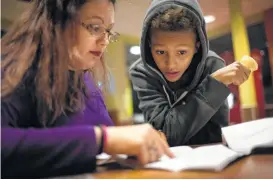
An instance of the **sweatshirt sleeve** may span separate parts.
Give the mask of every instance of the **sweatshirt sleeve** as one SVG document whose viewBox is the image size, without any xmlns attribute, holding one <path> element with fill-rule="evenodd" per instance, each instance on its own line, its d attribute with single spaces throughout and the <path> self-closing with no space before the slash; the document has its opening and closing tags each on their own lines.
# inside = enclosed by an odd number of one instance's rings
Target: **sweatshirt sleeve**
<svg viewBox="0 0 273 180">
<path fill-rule="evenodd" d="M 148 122 L 155 128 L 164 132 L 167 138 L 167 140 L 170 146 L 175 146 L 185 144 L 192 137 L 196 134 L 210 121 L 219 109 L 221 106 L 225 106 L 224 104 L 225 100 L 229 93 L 228 87 L 214 79 L 209 75 L 207 75 L 194 91 L 189 92 L 183 101 L 171 107 L 168 102 L 166 95 L 160 90 L 157 80 L 150 75 L 143 67 L 136 67 L 131 69 L 130 73 L 134 89 L 137 93 L 140 102 L 139 107 L 143 111 L 145 119 Z M 219 113 L 224 113 L 216 116 L 223 117 L 226 121 L 228 114 L 223 111 L 219 111 Z M 223 62 L 218 61 L 218 64 L 214 65 L 217 69 L 224 66 Z"/>
<path fill-rule="evenodd" d="M 2 178 L 36 178 L 63 175 L 77 173 L 92 172 L 96 166 L 96 161 L 95 157 L 98 152 L 98 148 L 96 144 L 96 137 L 93 126 L 78 126 L 70 127 L 48 128 L 43 129 L 37 128 L 19 128 L 13 125 L 14 123 L 19 121 L 20 114 L 25 114 L 21 111 L 27 108 L 21 105 L 20 106 L 21 100 L 17 100 L 10 103 L 1 102 L 1 166 Z"/>
</svg>

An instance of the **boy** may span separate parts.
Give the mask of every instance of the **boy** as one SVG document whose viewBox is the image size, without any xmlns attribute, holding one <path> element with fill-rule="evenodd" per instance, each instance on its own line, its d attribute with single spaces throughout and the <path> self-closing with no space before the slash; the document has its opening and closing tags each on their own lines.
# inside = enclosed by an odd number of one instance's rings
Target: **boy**
<svg viewBox="0 0 273 180">
<path fill-rule="evenodd" d="M 141 59 L 134 63 L 130 69 L 130 73 L 134 89 L 137 93 L 140 102 L 139 106 L 144 114 L 145 120 L 158 130 L 165 134 L 168 142 L 170 146 L 214 143 L 222 141 L 221 132 L 221 127 L 228 125 L 229 111 L 226 101 L 225 101 L 230 92 L 227 86 L 232 83 L 238 86 L 248 79 L 250 71 L 241 64 L 237 62 L 225 67 L 224 62 L 220 57 L 213 52 L 209 50 L 209 44 L 205 29 L 205 22 L 197 0 L 153 0 L 145 17 L 141 40 Z"/>
</svg>

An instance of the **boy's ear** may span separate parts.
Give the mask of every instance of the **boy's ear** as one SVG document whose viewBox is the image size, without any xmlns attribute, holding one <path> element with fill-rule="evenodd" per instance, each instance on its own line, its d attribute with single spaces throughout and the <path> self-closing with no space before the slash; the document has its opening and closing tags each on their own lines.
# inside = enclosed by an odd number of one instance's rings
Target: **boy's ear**
<svg viewBox="0 0 273 180">
<path fill-rule="evenodd" d="M 195 49 L 195 53 L 197 53 L 200 47 L 200 42 L 198 42 L 200 41 L 196 42 Z"/>
</svg>

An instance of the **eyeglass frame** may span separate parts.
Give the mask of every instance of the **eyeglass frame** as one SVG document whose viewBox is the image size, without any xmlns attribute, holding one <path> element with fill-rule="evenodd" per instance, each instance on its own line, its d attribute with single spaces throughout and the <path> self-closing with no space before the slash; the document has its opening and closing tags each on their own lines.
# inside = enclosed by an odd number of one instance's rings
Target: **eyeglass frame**
<svg viewBox="0 0 273 180">
<path fill-rule="evenodd" d="M 118 37 L 121 35 L 117 32 L 111 32 L 111 31 L 106 29 L 106 28 L 97 24 L 87 24 L 83 22 L 81 22 L 81 26 L 85 28 L 90 34 L 96 36 L 101 37 L 107 33 L 107 35 L 109 42 L 116 42 L 118 41 Z M 103 32 L 99 32 L 98 34 L 94 34 L 94 32 L 92 32 L 93 29 L 90 30 L 91 26 L 90 28 L 90 25 L 93 26 L 97 25 L 98 26 L 101 28 L 103 28 Z M 111 40 L 111 37 L 114 37 L 114 40 Z"/>
</svg>

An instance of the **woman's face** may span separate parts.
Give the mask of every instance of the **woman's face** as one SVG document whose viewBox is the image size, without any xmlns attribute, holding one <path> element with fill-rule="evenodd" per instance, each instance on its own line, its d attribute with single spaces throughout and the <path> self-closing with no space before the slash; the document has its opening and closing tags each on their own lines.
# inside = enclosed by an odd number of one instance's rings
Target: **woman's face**
<svg viewBox="0 0 273 180">
<path fill-rule="evenodd" d="M 71 69 L 78 70 L 84 70 L 93 68 L 96 64 L 100 62 L 104 51 L 109 43 L 109 36 L 114 25 L 114 5 L 108 0 L 93 0 L 86 3 L 81 9 L 79 13 L 79 20 L 77 33 L 77 41 L 76 46 L 73 47 L 74 54 L 77 54 L 77 58 L 72 58 L 73 62 L 70 63 Z"/>
</svg>

